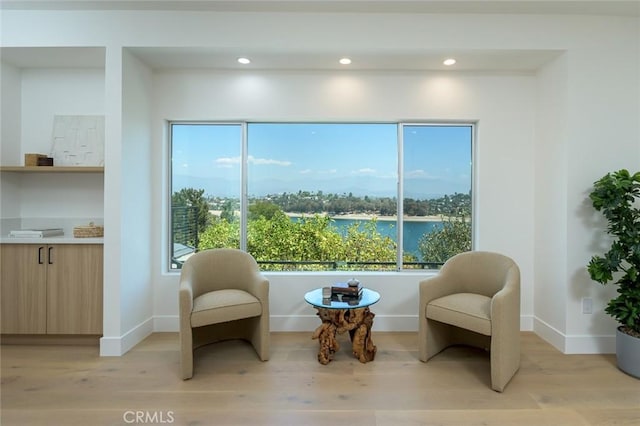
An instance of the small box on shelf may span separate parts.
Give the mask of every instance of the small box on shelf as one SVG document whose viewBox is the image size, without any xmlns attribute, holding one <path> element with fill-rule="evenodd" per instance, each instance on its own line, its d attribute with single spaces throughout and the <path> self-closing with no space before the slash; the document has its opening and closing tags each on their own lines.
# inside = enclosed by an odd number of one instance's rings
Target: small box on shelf
<svg viewBox="0 0 640 426">
<path fill-rule="evenodd" d="M 53 166 L 54 164 L 54 159 L 50 157 L 47 157 L 43 158 L 38 158 L 37 161 L 37 166 Z"/>
<path fill-rule="evenodd" d="M 73 228 L 73 234 L 75 238 L 98 238 L 104 236 L 104 227 L 95 225 L 93 222 L 90 222 L 88 226 L 77 226 Z"/>
<path fill-rule="evenodd" d="M 34 167 L 39 165 L 38 162 L 41 159 L 46 159 L 48 155 L 33 153 L 27 153 L 24 155 L 25 161 L 25 166 L 30 167 Z"/>
</svg>

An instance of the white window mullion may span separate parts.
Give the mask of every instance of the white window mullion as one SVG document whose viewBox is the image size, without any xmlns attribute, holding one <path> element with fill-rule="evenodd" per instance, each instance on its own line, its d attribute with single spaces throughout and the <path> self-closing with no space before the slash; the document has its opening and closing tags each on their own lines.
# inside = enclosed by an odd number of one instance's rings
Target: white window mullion
<svg viewBox="0 0 640 426">
<path fill-rule="evenodd" d="M 397 191 L 397 218 L 396 222 L 397 232 L 397 263 L 396 267 L 398 271 L 403 269 L 403 205 L 404 196 L 403 195 L 403 170 L 404 166 L 403 157 L 403 140 L 404 124 L 399 122 L 398 127 L 397 137 L 398 151 L 397 156 L 398 154 Z"/>
<path fill-rule="evenodd" d="M 240 209 L 240 250 L 247 251 L 247 228 L 248 206 L 248 198 L 247 194 L 248 182 L 248 138 L 247 131 L 248 127 L 246 122 L 242 122 L 241 161 L 241 186 Z"/>
</svg>

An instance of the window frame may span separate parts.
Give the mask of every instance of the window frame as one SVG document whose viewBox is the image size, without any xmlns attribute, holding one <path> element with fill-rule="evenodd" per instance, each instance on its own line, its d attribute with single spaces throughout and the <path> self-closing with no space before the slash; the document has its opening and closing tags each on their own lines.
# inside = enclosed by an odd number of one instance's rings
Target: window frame
<svg viewBox="0 0 640 426">
<path fill-rule="evenodd" d="M 477 212 L 476 194 L 477 182 L 476 169 L 477 133 L 477 122 L 471 120 L 449 121 L 336 121 L 289 121 L 255 120 L 222 121 L 210 120 L 168 120 L 168 188 L 167 239 L 169 252 L 166 258 L 168 272 L 180 272 L 180 268 L 173 268 L 172 266 L 173 224 L 172 202 L 173 190 L 173 125 L 227 125 L 240 126 L 241 135 L 240 146 L 241 157 L 240 172 L 240 236 L 239 249 L 247 251 L 248 183 L 248 126 L 253 123 L 262 124 L 268 123 L 273 124 L 393 124 L 397 126 L 397 171 L 396 194 L 397 200 L 396 225 L 397 229 L 396 240 L 396 270 L 366 271 L 370 273 L 378 273 L 401 272 L 412 273 L 430 271 L 435 269 L 411 269 L 403 268 L 404 180 L 404 129 L 408 126 L 470 127 L 470 172 L 471 210 L 470 214 L 471 226 L 470 234 L 471 250 L 475 249 L 477 236 L 476 232 Z M 337 271 L 282 271 L 286 273 L 320 274 Z"/>
</svg>

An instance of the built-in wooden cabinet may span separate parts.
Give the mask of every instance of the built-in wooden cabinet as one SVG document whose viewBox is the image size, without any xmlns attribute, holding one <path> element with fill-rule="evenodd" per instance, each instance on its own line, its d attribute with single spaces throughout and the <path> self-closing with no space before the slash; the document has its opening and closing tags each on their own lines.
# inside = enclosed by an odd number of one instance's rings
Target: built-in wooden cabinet
<svg viewBox="0 0 640 426">
<path fill-rule="evenodd" d="M 103 267 L 103 246 L 99 244 L 2 244 L 0 247 L 1 329 L 2 334 L 65 334 L 98 335 L 102 334 L 103 301 L 102 295 Z"/>
<path fill-rule="evenodd" d="M 100 241 L 73 241 L 72 228 L 94 222 L 100 225 L 104 217 L 104 166 L 63 166 L 63 162 L 56 162 L 56 166 L 25 167 L 25 153 L 39 153 L 53 156 L 54 141 L 53 132 L 57 115 L 105 115 L 105 48 L 95 47 L 2 47 L 1 71 L 3 105 L 13 105 L 17 108 L 2 108 L 3 137 L 1 145 L 0 178 L 0 203 L 3 207 L 0 216 L 0 331 L 3 341 L 29 341 L 31 335 L 43 336 L 42 341 L 63 341 L 62 335 L 74 335 L 70 340 L 92 341 L 95 335 L 103 335 L 103 247 Z M 66 234 L 53 244 L 51 240 L 14 242 L 6 236 L 12 229 L 61 227 Z"/>
<path fill-rule="evenodd" d="M 19 334 L 44 334 L 47 330 L 46 324 L 47 318 L 47 290 L 46 245 L 16 244 L 3 244 L 0 248 L 0 273 L 1 329 L 2 333 Z"/>
</svg>

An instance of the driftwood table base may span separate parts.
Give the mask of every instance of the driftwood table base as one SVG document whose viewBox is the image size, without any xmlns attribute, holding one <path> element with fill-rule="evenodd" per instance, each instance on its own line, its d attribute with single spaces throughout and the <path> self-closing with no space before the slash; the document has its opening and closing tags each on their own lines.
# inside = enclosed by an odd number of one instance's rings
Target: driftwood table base
<svg viewBox="0 0 640 426">
<path fill-rule="evenodd" d="M 312 334 L 312 339 L 318 339 L 320 346 L 318 356 L 318 361 L 322 364 L 326 365 L 332 360 L 335 353 L 339 348 L 339 345 L 335 335 L 348 331 L 351 338 L 353 354 L 360 362 L 365 363 L 373 360 L 377 349 L 372 340 L 371 331 L 374 315 L 368 308 L 342 309 L 329 309 L 316 307 L 318 315 L 323 323 Z"/>
</svg>

